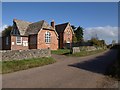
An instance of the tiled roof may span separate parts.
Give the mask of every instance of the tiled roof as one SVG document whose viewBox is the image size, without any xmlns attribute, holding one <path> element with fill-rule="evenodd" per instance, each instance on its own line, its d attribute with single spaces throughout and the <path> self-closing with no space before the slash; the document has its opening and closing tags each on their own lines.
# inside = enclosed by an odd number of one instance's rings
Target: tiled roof
<svg viewBox="0 0 120 90">
<path fill-rule="evenodd" d="M 47 29 L 53 30 L 55 29 L 51 26 L 45 21 L 44 20 L 33 23 L 28 22 L 21 20 L 14 19 L 13 21 L 15 22 L 18 29 L 19 29 L 20 35 L 25 36 L 32 34 L 37 34 L 42 28 Z"/>
<path fill-rule="evenodd" d="M 55 28 L 58 34 L 61 32 L 64 32 L 65 29 L 69 23 L 67 22 L 68 23 L 59 24 L 55 26 Z"/>
<path fill-rule="evenodd" d="M 19 29 L 20 35 L 24 35 L 22 36 L 26 35 L 26 31 L 29 25 L 30 24 L 32 23 L 21 20 L 14 19 L 13 22 L 15 22 L 18 29 Z"/>
<path fill-rule="evenodd" d="M 41 21 L 40 21 L 30 24 L 28 28 L 27 29 L 26 33 L 30 35 L 31 34 L 36 34 L 43 28 L 53 30 L 55 29 L 47 23 L 47 22 L 43 20 Z"/>
</svg>

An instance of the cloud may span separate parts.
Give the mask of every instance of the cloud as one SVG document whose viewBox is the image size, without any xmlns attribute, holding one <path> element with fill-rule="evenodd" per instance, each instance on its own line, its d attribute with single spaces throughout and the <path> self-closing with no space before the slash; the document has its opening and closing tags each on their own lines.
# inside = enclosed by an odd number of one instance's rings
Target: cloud
<svg viewBox="0 0 120 90">
<path fill-rule="evenodd" d="M 106 26 L 102 27 L 93 27 L 85 28 L 84 33 L 84 38 L 88 40 L 89 39 L 93 36 L 95 36 L 96 33 L 99 39 L 103 39 L 106 40 L 107 43 L 111 43 L 112 40 L 114 40 L 118 41 L 118 27 Z"/>
</svg>

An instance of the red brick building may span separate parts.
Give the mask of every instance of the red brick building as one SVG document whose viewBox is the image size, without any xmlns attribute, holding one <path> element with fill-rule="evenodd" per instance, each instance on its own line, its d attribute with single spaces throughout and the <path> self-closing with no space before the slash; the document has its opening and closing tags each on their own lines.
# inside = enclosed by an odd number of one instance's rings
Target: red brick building
<svg viewBox="0 0 120 90">
<path fill-rule="evenodd" d="M 38 22 L 32 23 L 20 20 L 14 19 L 13 22 L 13 28 L 11 32 L 11 36 L 9 37 L 4 37 L 3 42 L 3 47 L 4 49 L 19 50 L 34 49 L 41 49 L 50 48 L 52 50 L 57 50 L 58 48 L 58 35 L 56 31 L 55 30 L 54 26 L 50 26 L 47 22 L 43 20 Z M 53 25 L 53 22 L 50 23 Z"/>
<path fill-rule="evenodd" d="M 59 36 L 59 48 L 70 48 L 72 45 L 72 41 L 74 32 L 69 22 L 67 23 L 59 24 L 55 26 L 57 32 Z"/>
<path fill-rule="evenodd" d="M 28 22 L 21 20 L 14 19 L 13 22 L 13 28 L 11 32 L 10 36 L 2 37 L 2 49 L 9 50 L 19 50 L 36 49 L 43 49 L 50 48 L 52 50 L 57 50 L 59 48 L 64 48 L 69 46 L 70 47 L 72 43 L 72 38 L 74 33 L 72 28 L 70 24 L 71 23 L 66 23 L 57 25 L 56 26 L 54 21 L 51 22 L 51 25 L 50 25 L 45 21 L 44 20 L 40 21 L 34 23 Z"/>
</svg>

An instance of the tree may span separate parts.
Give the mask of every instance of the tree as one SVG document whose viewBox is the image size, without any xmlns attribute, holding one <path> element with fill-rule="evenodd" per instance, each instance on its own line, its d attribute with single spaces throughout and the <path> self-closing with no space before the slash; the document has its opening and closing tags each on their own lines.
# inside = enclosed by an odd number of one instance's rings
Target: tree
<svg viewBox="0 0 120 90">
<path fill-rule="evenodd" d="M 73 37 L 72 42 L 76 43 L 77 41 L 76 34 L 74 34 Z M 77 27 L 76 27 L 73 25 L 71 25 L 72 28 L 74 32 L 75 32 L 75 31 Z"/>
<path fill-rule="evenodd" d="M 12 29 L 12 26 L 9 26 L 2 31 L 2 36 L 10 36 L 10 33 Z"/>
<path fill-rule="evenodd" d="M 112 40 L 112 46 L 115 45 L 116 41 L 117 40 Z"/>
<path fill-rule="evenodd" d="M 90 41 L 93 45 L 99 46 L 98 39 L 94 37 L 92 37 Z"/>
<path fill-rule="evenodd" d="M 105 40 L 100 40 L 102 45 L 105 46 L 106 46 Z"/>
<path fill-rule="evenodd" d="M 73 37 L 72 42 L 76 43 L 77 41 L 76 35 L 74 33 Z"/>
<path fill-rule="evenodd" d="M 92 38 L 98 40 L 99 39 L 97 34 L 96 33 L 92 35 Z"/>
<path fill-rule="evenodd" d="M 73 30 L 74 31 L 75 31 L 77 27 L 76 27 L 73 25 L 71 25 L 71 26 Z"/>
<path fill-rule="evenodd" d="M 78 42 L 82 42 L 83 40 L 83 28 L 79 26 L 75 31 L 75 34 Z"/>
<path fill-rule="evenodd" d="M 99 39 L 94 37 L 94 39 L 92 36 L 91 40 L 87 41 L 90 42 L 92 45 L 102 47 L 106 46 L 105 40 L 99 40 Z"/>
</svg>

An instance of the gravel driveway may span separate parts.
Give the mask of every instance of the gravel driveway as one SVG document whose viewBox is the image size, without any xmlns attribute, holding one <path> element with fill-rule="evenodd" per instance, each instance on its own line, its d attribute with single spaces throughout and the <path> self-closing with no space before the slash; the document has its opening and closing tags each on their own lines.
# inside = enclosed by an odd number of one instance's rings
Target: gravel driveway
<svg viewBox="0 0 120 90">
<path fill-rule="evenodd" d="M 41 67 L 34 68 L 26 70 L 16 72 L 7 74 L 4 74 L 2 79 L 3 87 L 4 88 L 103 88 L 101 87 L 108 88 L 117 88 L 118 86 L 118 82 L 104 75 L 106 69 L 109 64 L 116 58 L 116 54 L 117 52 L 113 50 L 109 50 L 105 52 L 98 54 L 85 57 L 72 57 L 61 55 L 52 55 L 57 61 L 56 63 L 49 65 Z"/>
</svg>

